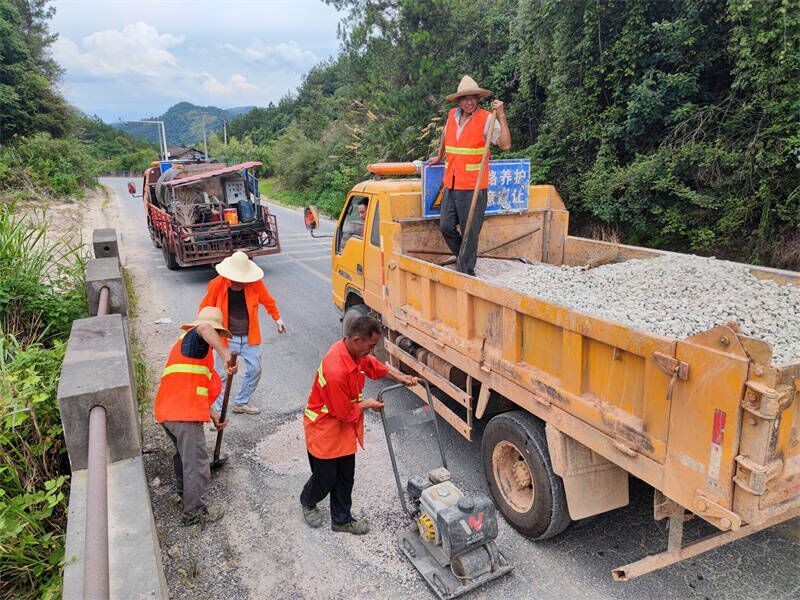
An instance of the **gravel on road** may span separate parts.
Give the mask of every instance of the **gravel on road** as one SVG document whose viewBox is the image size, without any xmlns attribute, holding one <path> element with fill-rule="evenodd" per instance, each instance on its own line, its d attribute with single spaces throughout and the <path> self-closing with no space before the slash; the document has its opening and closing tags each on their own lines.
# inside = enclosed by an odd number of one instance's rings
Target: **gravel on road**
<svg viewBox="0 0 800 600">
<path fill-rule="evenodd" d="M 521 293 L 640 330 L 678 339 L 682 339 L 720 325 L 736 322 L 743 333 L 769 343 L 773 351 L 773 364 L 783 365 L 800 360 L 800 287 L 760 279 L 753 275 L 746 265 L 705 257 L 666 255 L 650 259 L 635 259 L 594 268 L 519 263 L 499 260 L 480 259 L 476 268 L 477 276 Z"/>
</svg>

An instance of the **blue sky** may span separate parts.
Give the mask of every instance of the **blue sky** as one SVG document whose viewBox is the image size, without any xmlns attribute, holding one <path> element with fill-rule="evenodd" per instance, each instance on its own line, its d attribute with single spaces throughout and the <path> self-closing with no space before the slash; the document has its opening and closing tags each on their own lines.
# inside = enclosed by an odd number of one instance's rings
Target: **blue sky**
<svg viewBox="0 0 800 600">
<path fill-rule="evenodd" d="M 52 48 L 52 54 L 65 70 L 59 87 L 67 99 L 88 114 L 96 114 L 106 121 L 159 115 L 176 102 L 183 101 L 226 108 L 247 105 L 263 106 L 295 90 L 303 75 L 311 66 L 336 54 L 338 50 L 337 27 L 340 16 L 335 9 L 318 0 L 58 0 L 53 3 L 57 13 L 50 23 L 51 30 L 60 36 Z"/>
</svg>

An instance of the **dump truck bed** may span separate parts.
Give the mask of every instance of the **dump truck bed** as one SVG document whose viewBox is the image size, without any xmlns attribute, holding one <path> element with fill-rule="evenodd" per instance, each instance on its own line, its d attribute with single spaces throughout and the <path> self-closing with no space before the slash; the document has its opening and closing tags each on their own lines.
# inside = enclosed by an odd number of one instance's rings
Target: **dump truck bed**
<svg viewBox="0 0 800 600">
<path fill-rule="evenodd" d="M 774 365 L 768 345 L 723 324 L 685 339 L 673 339 L 638 330 L 513 291 L 435 264 L 448 254 L 435 221 L 407 215 L 415 194 L 401 189 L 391 201 L 394 216 L 382 219 L 387 279 L 378 306 L 388 327 L 431 351 L 496 394 L 534 414 L 599 455 L 656 488 L 669 498 L 725 531 L 795 513 L 800 503 L 800 436 L 796 396 L 800 363 Z M 532 186 L 532 206 L 527 213 L 487 217 L 481 236 L 482 249 L 509 242 L 486 255 L 517 257 L 554 264 L 583 265 L 600 256 L 615 262 L 669 254 L 659 251 L 567 236 L 568 214 L 551 186 Z M 474 419 L 482 417 L 490 395 L 473 398 L 440 381 L 454 402 L 437 404 L 439 411 L 464 437 L 471 438 Z M 784 284 L 800 285 L 800 274 L 759 267 L 749 267 L 755 275 Z M 390 350 L 402 359 L 403 351 L 390 342 Z"/>
</svg>

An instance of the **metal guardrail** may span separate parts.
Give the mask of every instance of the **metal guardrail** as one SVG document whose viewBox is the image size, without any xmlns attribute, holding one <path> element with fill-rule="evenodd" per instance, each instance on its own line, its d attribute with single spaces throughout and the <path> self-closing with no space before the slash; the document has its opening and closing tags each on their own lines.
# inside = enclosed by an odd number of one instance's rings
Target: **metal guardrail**
<svg viewBox="0 0 800 600">
<path fill-rule="evenodd" d="M 107 475 L 107 423 L 105 406 L 93 406 L 89 413 L 88 457 L 88 481 L 86 511 L 84 578 L 85 583 L 84 596 L 87 600 L 105 600 L 109 598 L 110 589 L 109 582 L 108 500 Z M 100 289 L 97 316 L 109 315 L 109 288 L 105 286 Z"/>
</svg>

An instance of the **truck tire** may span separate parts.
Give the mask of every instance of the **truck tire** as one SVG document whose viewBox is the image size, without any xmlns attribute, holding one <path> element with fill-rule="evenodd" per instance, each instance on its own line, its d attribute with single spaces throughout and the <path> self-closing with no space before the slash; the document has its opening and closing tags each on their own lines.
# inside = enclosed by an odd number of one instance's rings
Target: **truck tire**
<svg viewBox="0 0 800 600">
<path fill-rule="evenodd" d="M 165 266 L 170 270 L 177 270 L 179 267 L 177 261 L 175 252 L 170 248 L 167 237 L 166 237 L 161 240 L 162 253 L 164 258 Z"/>
<path fill-rule="evenodd" d="M 363 304 L 356 304 L 349 307 L 345 312 L 342 318 L 342 337 L 346 336 L 346 332 L 349 325 L 353 320 L 362 316 L 369 316 L 369 309 L 367 305 Z"/>
<path fill-rule="evenodd" d="M 531 414 L 521 411 L 511 411 L 496 416 L 489 421 L 482 437 L 482 457 L 485 476 L 495 503 L 510 525 L 526 536 L 538 540 L 554 537 L 566 529 L 571 522 L 568 511 L 562 479 L 553 471 L 549 455 L 544 424 Z"/>
</svg>

